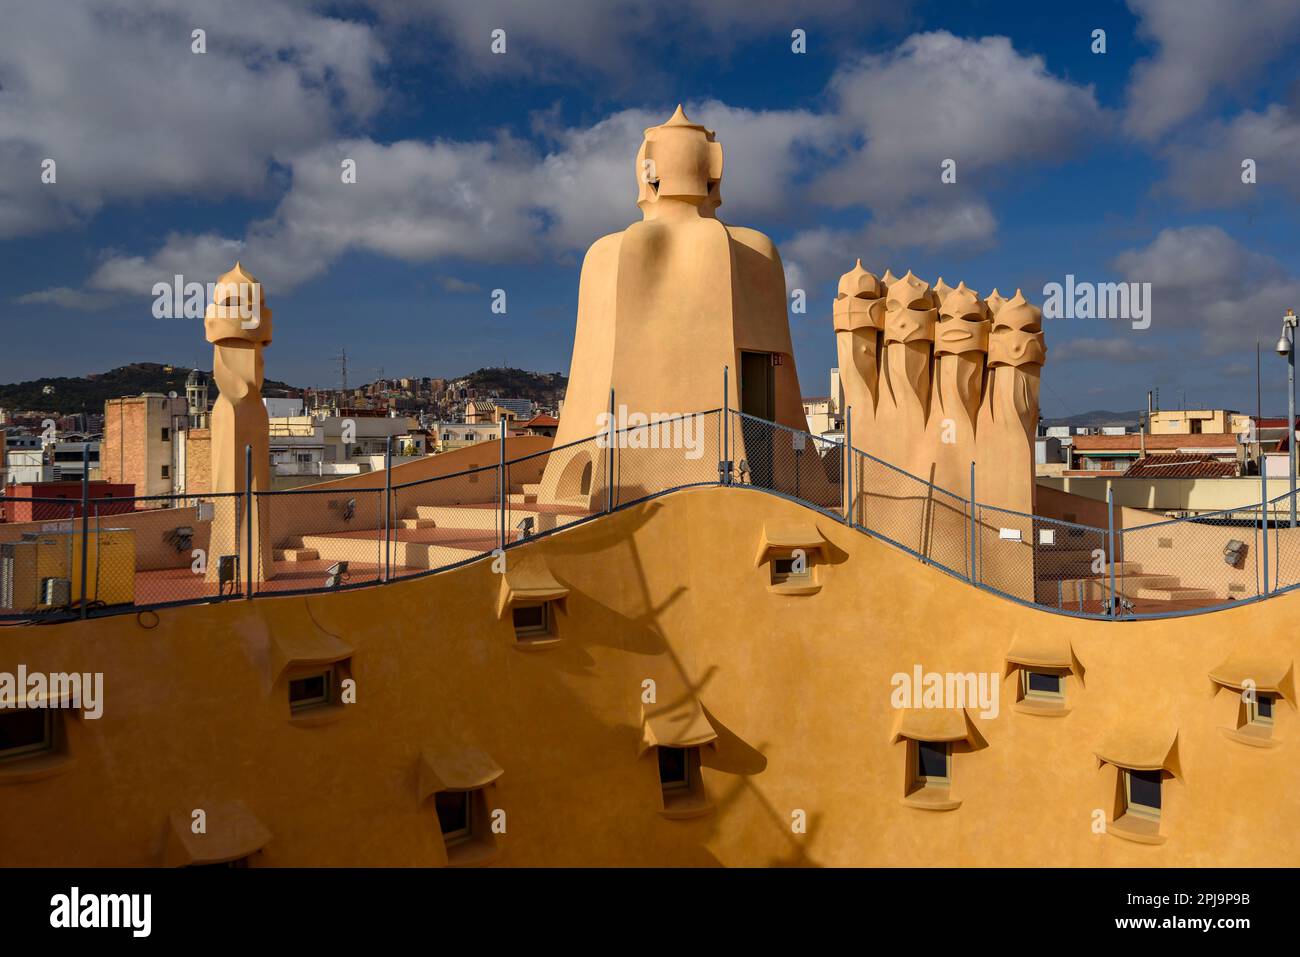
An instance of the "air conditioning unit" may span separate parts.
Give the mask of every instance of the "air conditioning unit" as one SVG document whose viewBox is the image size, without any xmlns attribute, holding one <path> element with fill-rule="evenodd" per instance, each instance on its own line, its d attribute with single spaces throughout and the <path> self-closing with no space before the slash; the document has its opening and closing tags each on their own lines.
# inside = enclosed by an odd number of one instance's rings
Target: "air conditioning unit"
<svg viewBox="0 0 1300 957">
<path fill-rule="evenodd" d="M 17 543 L 0 543 L 0 609 L 14 609 L 18 607 L 14 600 L 15 582 L 15 550 Z"/>
<path fill-rule="evenodd" d="M 46 577 L 41 580 L 41 605 L 59 608 L 70 607 L 72 600 L 72 579 L 64 578 Z"/>
<path fill-rule="evenodd" d="M 0 607 L 21 611 L 38 610 L 69 605 L 74 595 L 79 600 L 81 593 L 81 535 L 79 531 L 26 533 L 20 541 L 0 544 Z M 134 599 L 136 553 L 133 533 L 127 529 L 102 529 L 87 536 L 85 599 L 107 605 L 130 604 Z"/>
<path fill-rule="evenodd" d="M 239 555 L 221 555 L 218 560 L 218 574 L 219 584 L 224 590 L 225 586 L 237 587 L 239 580 Z"/>
</svg>

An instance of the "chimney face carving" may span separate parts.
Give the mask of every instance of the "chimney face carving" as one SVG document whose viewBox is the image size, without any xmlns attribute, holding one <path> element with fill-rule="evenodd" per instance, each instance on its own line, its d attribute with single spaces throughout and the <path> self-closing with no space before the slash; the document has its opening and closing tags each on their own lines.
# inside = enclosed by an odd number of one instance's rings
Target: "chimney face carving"
<svg viewBox="0 0 1300 957">
<path fill-rule="evenodd" d="M 858 263 L 841 278 L 834 306 L 834 321 L 845 402 L 852 408 L 851 445 L 948 493 L 914 510 L 899 504 L 902 485 L 924 486 L 866 461 L 854 476 L 861 514 L 875 512 L 871 524 L 887 523 L 882 531 L 899 541 L 914 541 L 918 533 L 955 542 L 952 565 L 966 567 L 958 546 L 967 547 L 965 501 L 970 495 L 970 465 L 975 462 L 979 503 L 1030 514 L 1034 507 L 1034 444 L 1037 426 L 1040 373 L 1046 354 L 1040 311 L 1018 291 L 1009 301 L 995 290 L 985 300 L 963 282 L 952 288 L 941 279 L 932 287 L 911 273 L 895 279 L 890 271 L 879 282 Z"/>
</svg>

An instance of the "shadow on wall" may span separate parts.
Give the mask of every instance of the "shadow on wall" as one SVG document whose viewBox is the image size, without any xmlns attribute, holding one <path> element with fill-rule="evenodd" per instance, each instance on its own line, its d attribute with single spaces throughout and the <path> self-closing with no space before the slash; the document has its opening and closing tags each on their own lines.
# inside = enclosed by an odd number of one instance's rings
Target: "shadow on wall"
<svg viewBox="0 0 1300 957">
<path fill-rule="evenodd" d="M 765 745 L 751 745 L 735 733 L 705 704 L 710 684 L 720 671 L 715 664 L 692 670 L 666 636 L 661 622 L 665 614 L 690 597 L 687 586 L 677 586 L 657 605 L 651 597 L 653 591 L 637 543 L 641 534 L 654 524 L 666 506 L 657 500 L 629 509 L 625 516 L 634 523 L 633 530 L 610 534 L 597 542 L 582 544 L 561 537 L 548 540 L 556 555 L 588 555 L 593 551 L 623 549 L 635 574 L 627 580 L 630 599 L 623 612 L 615 612 L 607 605 L 598 605 L 610 622 L 594 622 L 595 643 L 648 658 L 646 673 L 655 679 L 659 692 L 658 707 L 669 709 L 696 700 L 718 738 L 710 745 L 701 748 L 701 766 L 714 773 L 707 776 L 713 810 L 707 817 L 672 823 L 697 834 L 699 853 L 713 857 L 704 845 L 722 830 L 724 820 L 735 805 L 747 796 L 763 809 L 763 818 L 790 848 L 789 857 L 774 859 L 770 865 L 789 867 L 818 866 L 812 855 L 820 816 L 816 814 L 807 820 L 805 833 L 795 835 L 789 815 L 775 808 L 754 781 L 767 770 L 768 761 L 763 752 Z M 825 562 L 838 565 L 848 560 L 847 552 L 828 543 Z M 578 671 L 566 665 L 564 670 L 590 678 L 591 657 L 582 651 L 583 667 Z M 664 533 L 672 536 L 673 529 L 666 526 Z"/>
</svg>

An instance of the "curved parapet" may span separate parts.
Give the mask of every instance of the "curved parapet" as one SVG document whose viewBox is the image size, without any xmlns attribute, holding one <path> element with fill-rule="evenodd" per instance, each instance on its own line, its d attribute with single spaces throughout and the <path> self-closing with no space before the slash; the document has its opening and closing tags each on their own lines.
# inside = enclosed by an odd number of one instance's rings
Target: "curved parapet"
<svg viewBox="0 0 1300 957">
<path fill-rule="evenodd" d="M 839 523 L 818 521 L 809 534 L 809 511 L 790 501 L 734 488 L 681 492 L 509 550 L 504 573 L 489 559 L 407 582 L 313 596 L 201 605 L 162 615 L 146 629 L 132 616 L 7 630 L 8 651 L 32 673 L 58 673 L 74 660 L 90 671 L 111 670 L 112 706 L 94 723 L 59 714 L 67 759 L 43 780 L 17 780 L 8 761 L 0 841 L 7 866 L 139 866 L 253 859 L 255 866 L 443 866 L 448 860 L 434 805 L 443 791 L 472 792 L 483 815 L 510 821 L 495 837 L 498 866 L 1043 866 L 1105 867 L 1275 867 L 1300 865 L 1300 832 L 1277 824 L 1297 817 L 1300 771 L 1291 753 L 1300 734 L 1292 671 L 1300 646 L 1293 623 L 1300 595 L 1240 606 L 1208 617 L 1125 623 L 1053 617 L 970 586 Z M 361 697 L 327 727 L 294 727 L 284 681 L 268 693 L 266 671 L 284 635 L 338 636 L 351 658 Z M 504 583 L 530 600 L 564 600 L 555 640 L 525 652 L 502 605 L 503 580 L 524 569 L 525 580 Z M 684 751 L 706 802 L 692 816 L 666 814 L 658 750 Z M 772 587 L 772 560 L 755 563 L 756 548 L 807 547 L 819 589 L 802 594 Z M 1240 724 L 1252 715 L 1245 689 L 1270 700 L 1269 748 L 1254 746 Z M 1162 800 L 1134 818 L 1119 798 L 1133 779 Z M 187 837 L 193 808 L 206 808 L 207 838 Z M 816 826 L 792 835 L 787 809 L 798 809 Z M 342 840 L 346 822 L 361 820 L 366 833 Z"/>
</svg>

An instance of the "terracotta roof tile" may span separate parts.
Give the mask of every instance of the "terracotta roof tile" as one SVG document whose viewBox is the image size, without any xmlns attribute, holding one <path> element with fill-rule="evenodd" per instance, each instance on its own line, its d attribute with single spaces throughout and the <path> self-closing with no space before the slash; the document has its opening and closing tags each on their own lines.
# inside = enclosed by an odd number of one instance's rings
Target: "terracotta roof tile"
<svg viewBox="0 0 1300 957">
<path fill-rule="evenodd" d="M 1235 449 L 1238 444 L 1238 437 L 1231 433 L 1213 433 L 1209 434 L 1171 435 L 1146 435 L 1144 446 L 1148 449 L 1168 450 Z M 1089 451 L 1138 451 L 1143 447 L 1142 436 L 1134 433 L 1114 436 L 1108 435 L 1073 436 L 1073 447 L 1078 454 Z"/>
<path fill-rule="evenodd" d="M 1149 455 L 1135 461 L 1124 474 L 1124 478 L 1210 478 L 1237 477 L 1239 473 L 1237 463 L 1217 461 L 1212 456 L 1183 454 L 1165 454 L 1153 456 Z"/>
</svg>

